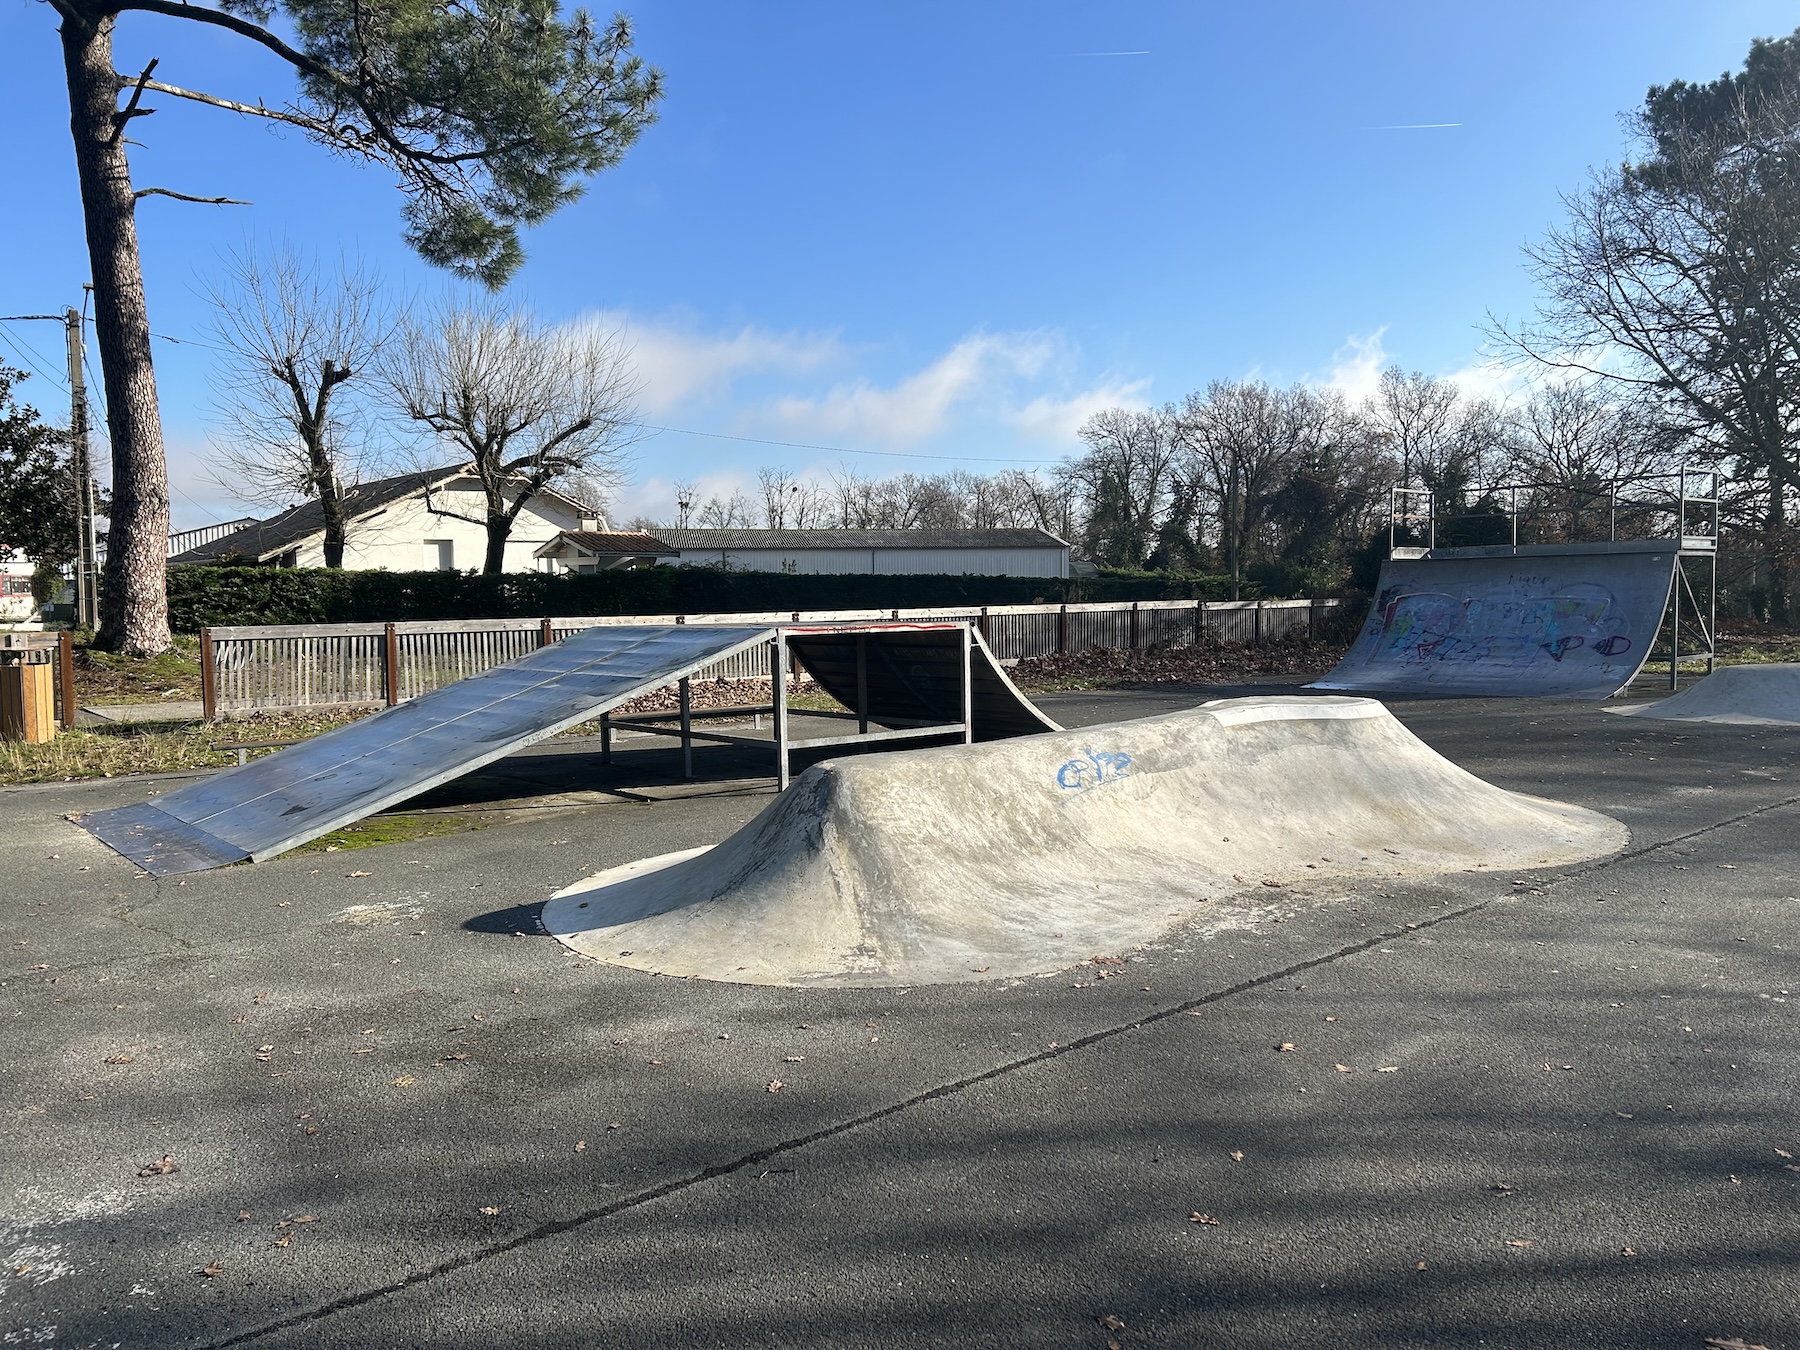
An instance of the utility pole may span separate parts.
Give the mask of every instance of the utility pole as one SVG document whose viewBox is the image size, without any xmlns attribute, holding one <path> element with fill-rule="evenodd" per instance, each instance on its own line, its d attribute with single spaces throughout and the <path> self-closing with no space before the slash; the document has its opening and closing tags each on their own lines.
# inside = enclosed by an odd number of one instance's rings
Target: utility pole
<svg viewBox="0 0 1800 1350">
<path fill-rule="evenodd" d="M 75 480 L 77 535 L 77 556 L 75 564 L 76 624 L 91 630 L 98 626 L 97 589 L 98 574 L 93 483 L 90 462 L 86 395 L 84 375 L 84 339 L 82 314 L 71 306 L 64 315 L 67 336 L 68 370 L 71 398 L 70 438 L 71 442 L 71 468 Z"/>
<path fill-rule="evenodd" d="M 64 324 L 67 340 L 67 370 L 71 396 L 70 435 L 77 551 L 74 567 L 77 624 L 92 629 L 98 626 L 97 589 L 98 574 L 93 482 L 89 455 L 87 407 L 83 365 L 83 315 L 72 306 L 60 314 L 40 314 L 0 316 L 0 322 L 45 320 Z"/>
</svg>

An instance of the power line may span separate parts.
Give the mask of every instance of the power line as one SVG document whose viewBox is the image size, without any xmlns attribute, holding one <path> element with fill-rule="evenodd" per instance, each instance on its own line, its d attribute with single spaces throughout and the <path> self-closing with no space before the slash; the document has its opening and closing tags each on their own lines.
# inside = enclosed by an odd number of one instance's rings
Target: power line
<svg viewBox="0 0 1800 1350">
<path fill-rule="evenodd" d="M 35 372 L 65 392 L 69 391 L 66 376 L 60 377 L 47 370 L 31 358 L 34 354 L 39 361 L 46 360 L 40 352 L 22 339 L 16 337 L 4 329 L 0 329 L 0 340 L 6 343 L 22 361 Z M 60 322 L 62 316 L 5 316 L 4 322 L 32 319 L 55 319 Z"/>
<path fill-rule="evenodd" d="M 640 429 L 660 433 L 669 433 L 755 444 L 832 453 L 915 459 L 937 460 L 964 463 L 1042 464 L 1044 459 L 987 457 L 870 450 L 822 444 L 800 443 L 657 425 L 636 423 Z"/>
</svg>

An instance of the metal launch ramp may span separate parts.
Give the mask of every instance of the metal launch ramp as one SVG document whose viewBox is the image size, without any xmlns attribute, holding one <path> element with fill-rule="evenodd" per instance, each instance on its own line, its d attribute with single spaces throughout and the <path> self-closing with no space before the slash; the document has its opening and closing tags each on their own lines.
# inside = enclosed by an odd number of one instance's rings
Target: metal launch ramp
<svg viewBox="0 0 1800 1350">
<path fill-rule="evenodd" d="M 786 741 L 785 687 L 778 696 L 775 741 L 783 787 L 789 750 L 888 739 L 988 739 L 1056 729 L 1011 683 L 968 624 L 842 626 L 825 629 L 697 624 L 596 627 L 253 762 L 172 790 L 148 802 L 91 813 L 77 823 L 146 871 L 162 875 L 268 859 L 615 708 L 639 695 L 683 681 L 723 658 L 767 644 L 785 672 L 789 647 L 810 670 L 816 661 L 821 685 L 855 710 L 859 733 L 811 741 Z"/>
</svg>

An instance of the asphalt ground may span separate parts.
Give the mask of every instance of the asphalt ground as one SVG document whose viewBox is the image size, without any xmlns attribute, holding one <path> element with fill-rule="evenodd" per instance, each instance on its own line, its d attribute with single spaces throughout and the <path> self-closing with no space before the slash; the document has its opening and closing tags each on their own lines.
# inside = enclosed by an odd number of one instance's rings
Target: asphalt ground
<svg viewBox="0 0 1800 1350">
<path fill-rule="evenodd" d="M 1149 948 L 1049 978 L 894 990 L 789 990 L 667 979 L 579 960 L 534 930 L 534 908 L 553 891 L 604 866 L 720 839 L 768 801 L 763 764 L 737 749 L 700 750 L 700 768 L 727 781 L 682 785 L 672 748 L 627 748 L 603 771 L 583 746 L 555 742 L 439 792 L 437 807 L 495 812 L 495 828 L 161 880 L 141 875 L 62 817 L 142 798 L 167 783 L 129 780 L 0 791 L 0 1110 L 0 1344 L 62 1346 L 631 1346 L 1702 1347 L 1707 1337 L 1800 1348 L 1800 927 L 1798 731 L 1621 720 L 1590 705 L 1498 700 L 1392 704 L 1426 742 L 1491 782 L 1608 811 L 1632 829 L 1625 854 L 1577 868 L 1401 884 L 1332 882 L 1243 897 Z M 1045 696 L 1069 725 L 1149 714 L 1235 690 Z"/>
</svg>

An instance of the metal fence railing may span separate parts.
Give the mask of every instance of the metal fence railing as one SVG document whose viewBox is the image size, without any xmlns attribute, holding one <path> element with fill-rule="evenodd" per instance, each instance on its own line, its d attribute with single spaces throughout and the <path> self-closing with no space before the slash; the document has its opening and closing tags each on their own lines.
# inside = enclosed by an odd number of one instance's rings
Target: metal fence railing
<svg viewBox="0 0 1800 1350">
<path fill-rule="evenodd" d="M 208 718 L 235 713 L 347 705 L 396 704 L 595 626 L 671 623 L 794 624 L 885 621 L 964 621 L 974 624 L 999 659 L 1010 660 L 1098 648 L 1132 649 L 1213 641 L 1251 645 L 1317 635 L 1343 601 L 1327 599 L 1218 602 L 1158 601 L 882 610 L 791 611 L 747 614 L 676 615 L 218 627 L 201 630 L 203 698 Z M 695 678 L 747 679 L 768 676 L 765 653 L 754 649 L 714 664 Z"/>
</svg>

